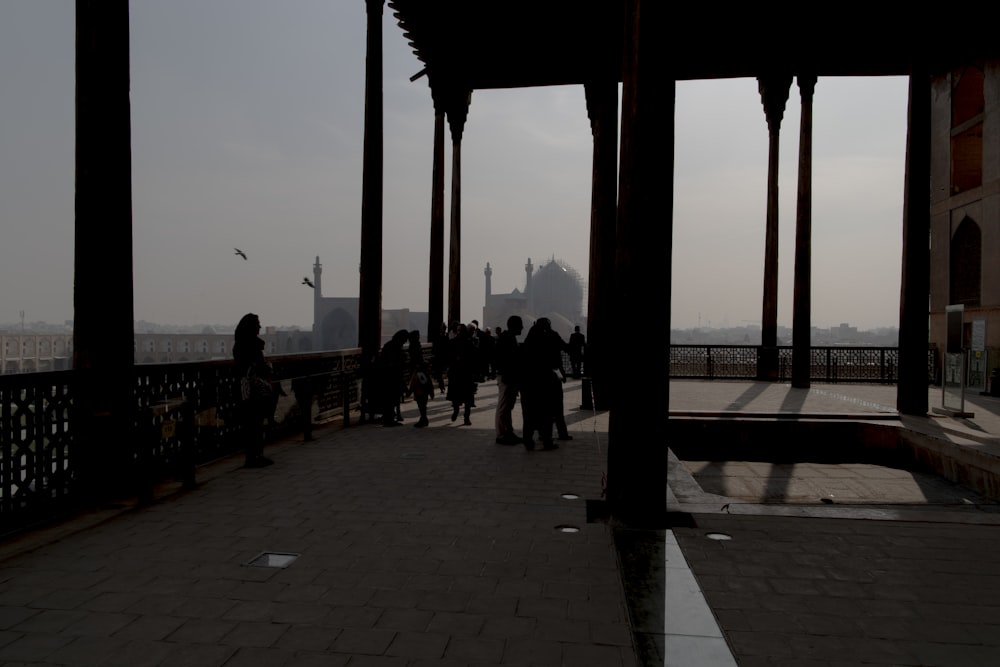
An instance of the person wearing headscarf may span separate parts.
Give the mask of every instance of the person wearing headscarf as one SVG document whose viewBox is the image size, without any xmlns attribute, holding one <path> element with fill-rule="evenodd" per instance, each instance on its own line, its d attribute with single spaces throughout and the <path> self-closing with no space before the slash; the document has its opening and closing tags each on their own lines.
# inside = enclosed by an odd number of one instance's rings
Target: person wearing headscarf
<svg viewBox="0 0 1000 667">
<path fill-rule="evenodd" d="M 261 328 L 258 314 L 248 313 L 242 317 L 235 330 L 232 352 L 236 366 L 236 372 L 240 382 L 240 403 L 238 409 L 246 440 L 245 455 L 245 468 L 257 468 L 270 466 L 274 462 L 263 455 L 264 435 L 263 420 L 273 418 L 274 404 L 274 396 L 271 384 L 272 370 L 264 355 L 265 341 L 258 336 Z"/>
</svg>

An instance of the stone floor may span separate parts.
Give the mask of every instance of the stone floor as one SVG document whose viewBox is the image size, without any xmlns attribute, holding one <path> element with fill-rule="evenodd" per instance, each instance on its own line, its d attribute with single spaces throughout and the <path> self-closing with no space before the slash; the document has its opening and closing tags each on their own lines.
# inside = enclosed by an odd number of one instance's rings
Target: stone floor
<svg viewBox="0 0 1000 667">
<path fill-rule="evenodd" d="M 587 501 L 601 499 L 608 445 L 607 414 L 578 411 L 580 383 L 567 383 L 566 406 L 573 440 L 551 453 L 493 444 L 494 386 L 482 384 L 470 426 L 450 421 L 450 408 L 439 399 L 431 403 L 431 427 L 414 430 L 415 412 L 407 402 L 403 427 L 360 426 L 317 429 L 315 442 L 286 441 L 268 447 L 275 466 L 245 471 L 238 457 L 198 469 L 199 486 L 187 492 L 166 484 L 154 503 L 102 509 L 0 542 L 0 663 L 5 665 L 238 666 L 247 665 L 438 665 L 660 665 L 703 667 L 742 665 L 1000 665 L 1000 515 L 994 502 L 932 476 L 876 466 L 684 461 L 670 456 L 667 508 L 674 523 L 664 530 L 637 530 L 588 520 Z M 1000 398 L 971 397 L 968 417 L 902 418 L 893 413 L 894 387 L 818 386 L 806 391 L 772 384 L 673 381 L 670 410 L 675 415 L 731 418 L 734 409 L 756 418 L 823 416 L 888 419 L 988 457 L 1000 447 Z M 254 563 L 263 552 L 295 555 L 291 562 L 268 568 Z"/>
</svg>

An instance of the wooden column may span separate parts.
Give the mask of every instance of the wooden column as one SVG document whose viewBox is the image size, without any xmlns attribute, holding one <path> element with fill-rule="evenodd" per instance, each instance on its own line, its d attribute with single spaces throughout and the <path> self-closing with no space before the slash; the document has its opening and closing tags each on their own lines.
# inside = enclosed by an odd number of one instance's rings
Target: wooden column
<svg viewBox="0 0 1000 667">
<path fill-rule="evenodd" d="M 427 342 L 433 342 L 439 335 L 440 324 L 444 321 L 444 166 L 444 131 L 445 115 L 443 110 L 435 109 L 435 118 L 433 146 L 432 197 L 430 235 L 430 251 L 427 338 Z"/>
<path fill-rule="evenodd" d="M 759 77 L 759 89 L 768 127 L 769 141 L 767 199 L 762 320 L 762 344 L 758 367 L 758 379 L 776 380 L 778 375 L 777 330 L 778 272 L 778 223 L 779 219 L 778 180 L 780 127 L 791 83 L 791 75 Z"/>
<path fill-rule="evenodd" d="M 642 319 L 644 330 L 670 332 L 675 82 L 671 75 L 668 49 L 671 42 L 662 35 L 662 26 L 670 23 L 665 15 L 669 8 L 655 0 L 625 0 L 621 153 L 616 244 L 614 350 L 623 351 L 635 346 L 635 321 Z M 664 352 L 644 359 L 642 363 L 623 362 L 615 364 L 613 380 L 616 390 L 611 398 L 607 487 L 607 495 L 613 517 L 633 526 L 662 526 L 666 509 L 667 437 L 649 438 L 650 419 L 656 419 L 659 433 L 670 432 L 664 418 L 669 401 L 669 355 Z M 657 293 L 666 296 L 649 302 L 649 285 L 657 285 Z"/>
<path fill-rule="evenodd" d="M 447 116 L 452 139 L 451 217 L 450 223 L 448 301 L 448 324 L 461 320 L 461 145 L 462 136 L 468 113 L 471 92 L 467 92 L 462 96 L 449 101 Z"/>
<path fill-rule="evenodd" d="M 132 426 L 135 410 L 132 238 L 129 25 L 128 0 L 76 0 L 76 155 L 73 365 L 75 373 L 74 402 L 79 451 L 79 469 L 85 492 L 104 499 L 131 487 L 129 471 L 136 442 Z"/>
<path fill-rule="evenodd" d="M 810 388 L 811 346 L 811 209 L 812 129 L 813 95 L 817 77 L 798 75 L 797 80 L 800 91 L 801 104 L 795 250 L 793 305 L 793 342 L 792 387 Z"/>
<path fill-rule="evenodd" d="M 929 73 L 921 67 L 914 67 L 909 80 L 908 119 L 904 189 L 902 263 L 899 336 L 899 373 L 897 389 L 897 408 L 902 414 L 924 416 L 928 410 L 928 375 L 927 362 L 929 335 L 928 328 L 928 306 L 930 263 L 930 195 L 931 83 Z"/>
<path fill-rule="evenodd" d="M 609 406 L 610 371 L 615 356 L 612 343 L 615 321 L 612 306 L 614 302 L 614 278 L 617 201 L 618 84 L 616 80 L 610 79 L 604 82 L 587 84 L 585 88 L 587 107 L 593 138 L 592 201 L 590 235 L 587 339 L 585 369 L 593 395 L 593 408 L 605 411 Z"/>
<path fill-rule="evenodd" d="M 382 22 L 383 0 L 366 0 L 367 14 L 367 36 L 364 139 L 361 232 L 361 250 L 358 322 L 359 330 L 359 345 L 363 350 L 362 362 L 367 363 L 381 347 L 382 256 L 383 230 L 383 106 L 382 83 Z"/>
</svg>

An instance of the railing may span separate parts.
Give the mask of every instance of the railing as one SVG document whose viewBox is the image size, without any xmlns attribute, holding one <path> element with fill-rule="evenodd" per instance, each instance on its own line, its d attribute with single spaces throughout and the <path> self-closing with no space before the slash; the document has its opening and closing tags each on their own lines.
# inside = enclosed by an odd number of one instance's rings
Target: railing
<svg viewBox="0 0 1000 667">
<path fill-rule="evenodd" d="M 243 445 L 235 414 L 240 386 L 232 360 L 193 363 L 137 365 L 135 369 L 135 435 L 130 458 L 133 469 L 125 473 L 150 484 L 174 477 L 192 483 L 195 466 L 241 450 Z M 0 376 L 0 532 L 6 532 L 50 516 L 73 503 L 79 493 L 79 472 L 81 468 L 71 412 L 77 390 L 73 371 L 51 372 Z M 281 389 L 271 433 L 277 436 L 299 430 L 309 436 L 313 424 L 339 419 L 348 424 L 352 410 L 360 408 L 361 351 L 353 350 L 269 357 Z"/>
<path fill-rule="evenodd" d="M 7 528 L 17 523 L 24 524 L 55 512 L 69 503 L 73 490 L 74 465 L 73 450 L 74 432 L 71 414 L 74 392 L 74 377 L 71 371 L 50 372 L 0 376 L 0 514 L 0 527 Z"/>
<path fill-rule="evenodd" d="M 898 348 L 890 347 L 811 347 L 810 380 L 821 382 L 871 383 L 894 384 L 898 379 Z M 670 374 L 672 378 L 752 380 L 758 378 L 758 362 L 762 347 L 754 345 L 672 345 L 670 349 Z M 791 381 L 792 346 L 778 346 L 778 380 Z M 937 382 L 939 363 L 936 349 L 931 347 L 928 351 L 927 367 L 929 383 Z"/>
<path fill-rule="evenodd" d="M 193 482 L 196 466 L 241 450 L 244 444 L 234 418 L 240 384 L 231 360 L 135 366 L 135 404 L 134 435 L 126 474 L 148 485 L 170 478 Z M 74 371 L 0 375 L 0 533 L 19 528 L 79 502 L 82 463 L 73 411 L 77 389 Z M 282 388 L 271 433 L 282 436 L 300 430 L 309 438 L 313 424 L 339 419 L 348 425 L 352 412 L 361 408 L 361 350 L 353 350 L 269 357 Z M 812 380 L 828 382 L 896 382 L 899 355 L 895 348 L 812 348 Z M 670 348 L 671 377 L 680 378 L 752 380 L 757 376 L 758 346 L 676 346 Z M 779 349 L 780 378 L 790 379 L 791 347 Z M 929 380 L 934 381 L 937 358 L 933 349 L 928 356 Z M 565 371 L 569 372 L 568 357 L 564 357 Z"/>
</svg>

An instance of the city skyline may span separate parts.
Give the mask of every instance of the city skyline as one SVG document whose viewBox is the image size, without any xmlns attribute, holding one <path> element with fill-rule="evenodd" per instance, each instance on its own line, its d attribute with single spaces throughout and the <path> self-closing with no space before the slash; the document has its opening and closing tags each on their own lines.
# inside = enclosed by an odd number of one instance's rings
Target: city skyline
<svg viewBox="0 0 1000 667">
<path fill-rule="evenodd" d="M 238 320 L 244 311 L 258 312 L 266 325 L 311 327 L 313 293 L 300 282 L 320 255 L 326 297 L 358 294 L 365 47 L 364 3 L 291 2 L 287 4 L 133 0 L 131 8 L 134 319 L 190 325 Z M 524 260 L 562 259 L 586 277 L 589 246 L 591 139 L 582 86 L 474 92 L 462 145 L 462 319 L 480 319 L 483 302 L 483 268 L 491 263 L 494 293 L 524 288 Z M 6 240 L 0 249 L 0 322 L 15 321 L 22 309 L 29 321 L 62 322 L 73 318 L 73 99 L 74 21 L 72 5 L 15 0 L 0 7 L 0 120 L 0 210 Z M 898 324 L 906 79 L 820 79 L 815 90 L 814 128 L 812 324 L 822 327 L 848 322 L 867 329 Z M 672 328 L 693 328 L 699 320 L 739 325 L 761 321 L 768 132 L 754 79 L 677 83 L 674 201 Z M 421 68 L 388 10 L 383 14 L 385 121 L 383 307 L 426 311 L 433 113 L 426 79 L 408 81 Z M 790 325 L 799 103 L 794 83 L 781 127 L 779 324 Z M 247 262 L 234 254 L 234 246 L 247 252 Z"/>
</svg>

